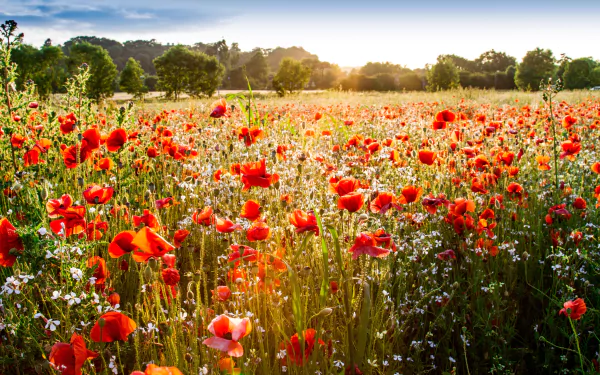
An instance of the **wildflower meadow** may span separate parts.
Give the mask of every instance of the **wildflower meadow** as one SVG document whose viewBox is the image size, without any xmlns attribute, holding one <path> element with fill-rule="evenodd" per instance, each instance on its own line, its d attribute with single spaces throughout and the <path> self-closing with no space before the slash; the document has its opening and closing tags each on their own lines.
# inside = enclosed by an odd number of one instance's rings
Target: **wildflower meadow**
<svg viewBox="0 0 600 375">
<path fill-rule="evenodd" d="M 485 374 L 592 374 L 599 373 L 598 294 L 600 255 L 598 208 L 600 204 L 600 96 L 583 92 L 564 92 L 557 81 L 544 81 L 538 93 L 456 90 L 438 94 L 358 94 L 334 92 L 284 97 L 254 96 L 252 91 L 211 99 L 170 102 L 93 102 L 85 93 L 90 68 L 84 63 L 67 84 L 67 94 L 40 99 L 32 82 L 21 91 L 14 89 L 19 67 L 10 63 L 10 44 L 3 43 L 0 67 L 3 72 L 0 103 L 0 374 Z"/>
</svg>

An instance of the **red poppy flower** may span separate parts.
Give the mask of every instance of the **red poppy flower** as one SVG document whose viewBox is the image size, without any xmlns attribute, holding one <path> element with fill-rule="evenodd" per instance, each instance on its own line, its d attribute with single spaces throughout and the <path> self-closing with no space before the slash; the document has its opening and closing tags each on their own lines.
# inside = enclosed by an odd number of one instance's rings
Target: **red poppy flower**
<svg viewBox="0 0 600 375">
<path fill-rule="evenodd" d="M 160 367 L 154 364 L 149 364 L 146 368 L 145 372 L 137 371 L 132 372 L 130 375 L 183 375 L 179 369 L 175 367 Z"/>
<path fill-rule="evenodd" d="M 339 195 L 340 197 L 348 194 L 360 188 L 360 181 L 352 177 L 347 177 L 340 180 L 330 183 L 329 188 L 330 191 Z"/>
<path fill-rule="evenodd" d="M 98 256 L 94 256 L 89 258 L 86 263 L 88 268 L 93 268 L 97 266 L 93 273 L 93 277 L 96 278 L 95 285 L 101 285 L 105 284 L 106 280 L 110 274 L 107 267 L 106 262 L 102 257 Z"/>
<path fill-rule="evenodd" d="M 521 199 L 524 191 L 521 185 L 515 182 L 511 182 L 507 187 L 507 191 L 510 197 L 514 199 Z"/>
<path fill-rule="evenodd" d="M 398 199 L 398 202 L 402 204 L 407 204 L 412 203 L 420 199 L 421 196 L 424 190 L 420 187 L 412 186 L 407 186 L 402 189 L 402 191 L 401 195 Z"/>
<path fill-rule="evenodd" d="M 551 166 L 549 164 L 550 158 L 549 156 L 541 155 L 537 155 L 536 157 L 536 161 L 538 164 L 538 169 L 544 171 L 550 170 L 551 168 Z"/>
<path fill-rule="evenodd" d="M 260 161 L 246 164 L 242 165 L 240 170 L 241 174 L 241 180 L 244 185 L 243 191 L 249 190 L 250 188 L 255 186 L 264 188 L 268 188 L 271 184 L 276 182 L 279 180 L 279 176 L 276 174 L 270 174 L 266 173 L 266 168 L 265 159 L 261 159 Z"/>
<path fill-rule="evenodd" d="M 384 214 L 393 207 L 399 210 L 403 209 L 398 205 L 396 203 L 397 200 L 394 194 L 389 192 L 380 192 L 376 198 L 370 203 L 369 207 L 372 213 L 377 213 Z"/>
<path fill-rule="evenodd" d="M 61 212 L 71 207 L 73 201 L 71 196 L 65 193 L 61 198 L 57 199 L 51 199 L 46 203 L 46 207 L 48 214 L 49 218 L 55 218 L 61 216 L 62 214 Z"/>
<path fill-rule="evenodd" d="M 162 209 L 171 207 L 174 203 L 174 201 L 172 197 L 169 197 L 165 198 L 159 199 L 155 201 L 156 209 Z"/>
<path fill-rule="evenodd" d="M 435 152 L 428 150 L 420 150 L 418 154 L 419 159 L 421 163 L 428 165 L 431 165 L 435 162 L 437 155 Z"/>
<path fill-rule="evenodd" d="M 34 148 L 24 153 L 23 162 L 25 167 L 28 167 L 33 165 L 37 165 L 44 161 L 39 159 L 40 153 L 38 149 Z"/>
<path fill-rule="evenodd" d="M 587 208 L 587 203 L 583 198 L 579 197 L 577 197 L 573 202 L 572 204 L 574 208 L 582 210 Z"/>
<path fill-rule="evenodd" d="M 252 242 L 264 240 L 270 238 L 271 230 L 266 223 L 258 221 L 260 222 L 254 222 L 251 226 L 247 231 L 246 236 L 249 241 Z"/>
<path fill-rule="evenodd" d="M 391 251 L 377 246 L 376 247 L 377 243 L 373 234 L 367 232 L 363 232 L 357 236 L 353 245 L 348 251 L 352 253 L 352 257 L 355 261 L 361 254 L 366 254 L 372 257 L 382 258 L 387 256 Z"/>
<path fill-rule="evenodd" d="M 61 145 L 61 153 L 63 157 L 63 161 L 66 167 L 70 169 L 76 168 L 78 164 L 88 159 L 89 155 L 87 148 L 82 148 L 78 145 L 68 147 L 64 146 L 64 149 Z"/>
<path fill-rule="evenodd" d="M 136 231 L 123 231 L 116 235 L 113 239 L 108 248 L 109 255 L 113 258 L 118 258 L 135 250 L 139 247 L 131 243 L 136 235 Z"/>
<path fill-rule="evenodd" d="M 235 262 L 235 267 L 239 266 L 241 260 L 249 262 L 256 262 L 259 258 L 260 253 L 256 250 L 248 246 L 234 244 L 229 247 L 234 251 L 229 255 L 228 260 L 229 263 Z"/>
<path fill-rule="evenodd" d="M 230 356 L 235 357 L 241 357 L 244 352 L 242 345 L 238 341 L 250 333 L 252 328 L 250 320 L 246 318 L 241 319 L 229 317 L 225 315 L 220 315 L 211 321 L 208 327 L 208 329 L 214 336 L 203 341 L 203 344 L 226 353 Z"/>
<path fill-rule="evenodd" d="M 307 231 L 311 231 L 315 233 L 315 235 L 319 236 L 319 229 L 317 223 L 316 217 L 312 211 L 305 212 L 301 210 L 297 209 L 289 216 L 290 223 L 296 227 L 296 233 L 302 233 Z"/>
<path fill-rule="evenodd" d="M 162 256 L 175 248 L 174 246 L 170 244 L 159 235 L 153 231 L 153 230 L 146 226 L 141 229 L 135 236 L 130 244 L 137 246 L 139 249 L 134 250 L 132 255 L 134 260 L 137 262 L 144 262 L 153 257 L 157 258 Z"/>
<path fill-rule="evenodd" d="M 356 212 L 361 209 L 364 204 L 364 198 L 362 194 L 357 192 L 352 192 L 339 197 L 338 202 L 338 209 L 343 210 L 347 210 L 350 212 Z"/>
<path fill-rule="evenodd" d="M 437 212 L 437 208 L 442 205 L 448 205 L 449 203 L 444 194 L 439 194 L 437 198 L 433 194 L 429 194 L 429 196 L 425 197 L 422 201 L 422 205 L 424 206 L 428 213 L 432 215 L 436 213 Z"/>
<path fill-rule="evenodd" d="M 99 204 L 104 204 L 108 202 L 112 197 L 114 193 L 114 188 L 110 187 L 102 187 L 98 185 L 91 185 L 83 192 L 83 196 L 87 203 L 92 205 Z"/>
<path fill-rule="evenodd" d="M 174 268 L 175 266 L 176 260 L 176 256 L 173 254 L 171 254 L 167 253 L 162 256 L 163 263 L 168 267 Z"/>
<path fill-rule="evenodd" d="M 570 115 L 568 115 L 563 118 L 562 123 L 563 127 L 567 129 L 570 129 L 573 125 L 577 123 L 577 118 L 574 117 Z"/>
<path fill-rule="evenodd" d="M 304 353 L 302 353 L 302 347 L 300 342 L 298 333 L 294 334 L 285 344 L 281 343 L 281 348 L 286 350 L 286 365 L 288 360 L 298 366 L 302 366 L 312 353 L 316 342 L 315 338 L 316 332 L 314 329 L 310 328 L 302 332 L 304 343 Z M 319 338 L 319 344 L 324 345 L 325 343 Z"/>
<path fill-rule="evenodd" d="M 240 217 L 245 218 L 251 221 L 255 221 L 260 218 L 260 210 L 261 206 L 260 205 L 257 201 L 253 200 L 247 200 L 242 207 Z"/>
<path fill-rule="evenodd" d="M 95 342 L 104 342 L 123 341 L 127 340 L 128 335 L 132 333 L 137 327 L 134 321 L 122 313 L 113 311 L 105 314 L 100 317 L 93 327 L 90 333 L 90 338 Z"/>
<path fill-rule="evenodd" d="M 441 260 L 446 261 L 452 259 L 456 259 L 455 252 L 451 249 L 447 249 L 449 250 L 446 250 L 437 254 L 436 257 Z"/>
<path fill-rule="evenodd" d="M 240 230 L 242 229 L 241 225 L 237 224 L 235 224 L 231 221 L 232 220 L 215 217 L 215 226 L 217 231 L 221 233 L 230 233 L 236 230 Z"/>
<path fill-rule="evenodd" d="M 101 239 L 103 235 L 108 229 L 108 223 L 101 220 L 100 216 L 98 214 L 93 221 L 87 223 L 86 232 L 88 242 L 89 241 L 97 241 Z M 80 234 L 81 239 L 83 234 Z"/>
<path fill-rule="evenodd" d="M 580 152 L 581 148 L 581 144 L 577 142 L 574 142 L 570 140 L 569 140 L 562 143 L 561 147 L 563 151 L 560 155 L 560 159 L 564 159 L 566 157 L 568 160 L 573 161 L 576 159 L 576 155 Z"/>
<path fill-rule="evenodd" d="M 173 286 L 179 283 L 180 277 L 179 271 L 177 269 L 169 267 L 162 270 L 161 274 L 164 281 L 166 285 Z"/>
<path fill-rule="evenodd" d="M 81 375 L 82 373 L 81 369 L 86 360 L 98 357 L 98 353 L 88 350 L 85 343 L 84 339 L 74 332 L 70 339 L 70 343 L 65 343 L 59 342 L 53 345 L 48 359 L 53 368 L 58 371 L 63 375 Z"/>
<path fill-rule="evenodd" d="M 98 171 L 103 170 L 109 171 L 110 170 L 114 167 L 114 162 L 109 158 L 101 158 L 94 167 L 94 169 Z"/>
<path fill-rule="evenodd" d="M 59 115 L 58 120 L 60 124 L 60 129 L 61 133 L 65 135 L 70 133 L 74 131 L 76 123 L 77 123 L 77 119 L 74 114 L 75 113 L 69 113 L 68 115 L 64 116 L 60 116 Z"/>
<path fill-rule="evenodd" d="M 249 129 L 249 128 L 245 126 L 240 128 L 237 132 L 239 140 L 243 140 L 246 146 L 248 147 L 253 144 L 259 139 L 264 138 L 264 131 L 257 127 L 253 127 Z"/>
<path fill-rule="evenodd" d="M 5 217 L 0 220 L 0 266 L 5 267 L 12 267 L 12 266 L 16 260 L 16 255 L 14 251 L 22 252 L 24 248 L 22 241 L 13 225 Z"/>
<path fill-rule="evenodd" d="M 595 173 L 600 174 L 600 162 L 596 162 L 591 166 L 591 170 Z"/>
<path fill-rule="evenodd" d="M 90 128 L 83 132 L 82 137 L 82 148 L 86 148 L 90 152 L 100 149 L 101 138 L 100 131 L 96 128 Z"/>
<path fill-rule="evenodd" d="M 216 289 L 216 294 L 213 290 L 213 294 L 217 300 L 222 302 L 226 301 L 230 298 L 231 294 L 231 293 L 230 289 L 226 286 L 218 286 Z"/>
<path fill-rule="evenodd" d="M 112 307 L 114 307 L 120 304 L 120 296 L 118 293 L 114 292 L 107 297 L 107 302 L 109 302 L 110 303 Z"/>
<path fill-rule="evenodd" d="M 140 216 L 133 215 L 133 222 L 135 227 L 139 227 L 142 224 L 154 230 L 159 230 L 160 226 L 157 219 L 148 209 L 144 209 L 142 215 Z"/>
<path fill-rule="evenodd" d="M 74 206 L 61 211 L 60 214 L 64 217 L 50 222 L 50 227 L 52 231 L 65 237 L 68 237 L 75 234 L 80 234 L 86 230 L 85 211 L 85 206 Z"/>
<path fill-rule="evenodd" d="M 128 139 L 126 131 L 121 128 L 112 131 L 106 140 L 106 145 L 109 152 L 115 152 L 119 150 L 126 143 Z"/>
<path fill-rule="evenodd" d="M 212 207 L 208 206 L 209 207 L 205 207 L 202 211 L 198 212 L 197 211 L 192 215 L 192 219 L 195 223 L 207 226 L 214 222 L 213 212 Z"/>
<path fill-rule="evenodd" d="M 437 121 L 450 122 L 454 122 L 456 118 L 456 117 L 455 113 L 451 112 L 452 111 L 446 109 L 441 111 L 436 114 L 435 119 Z"/>
<path fill-rule="evenodd" d="M 174 238 L 173 242 L 175 247 L 179 248 L 190 233 L 188 230 L 180 229 L 181 230 L 177 230 L 174 234 Z"/>
<path fill-rule="evenodd" d="M 212 103 L 214 104 L 211 105 L 211 110 L 210 117 L 215 118 L 226 117 L 228 116 L 227 111 L 227 104 L 226 99 L 222 98 Z"/>
<path fill-rule="evenodd" d="M 10 140 L 12 147 L 20 149 L 25 141 L 28 139 L 18 134 L 13 134 Z"/>
<path fill-rule="evenodd" d="M 582 298 L 576 298 L 578 299 L 568 301 L 563 304 L 564 308 L 559 311 L 559 315 L 564 315 L 569 317 L 574 320 L 579 320 L 583 314 L 584 315 L 587 310 L 586 304 Z"/>
</svg>

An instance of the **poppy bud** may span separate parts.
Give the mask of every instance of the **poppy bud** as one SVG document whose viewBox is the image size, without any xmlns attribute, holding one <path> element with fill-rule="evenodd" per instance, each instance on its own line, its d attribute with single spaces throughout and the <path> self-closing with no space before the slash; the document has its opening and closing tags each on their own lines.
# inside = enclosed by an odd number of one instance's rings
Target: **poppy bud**
<svg viewBox="0 0 600 375">
<path fill-rule="evenodd" d="M 147 282 L 145 283 L 149 283 L 154 280 L 154 275 L 151 267 L 149 265 L 145 268 L 144 273 L 144 280 Z"/>
<path fill-rule="evenodd" d="M 459 284 L 458 282 L 454 282 L 452 285 L 453 290 L 454 289 L 458 289 L 459 288 Z"/>
<path fill-rule="evenodd" d="M 192 355 L 190 353 L 186 353 L 185 358 L 185 360 L 189 363 L 191 363 L 193 359 Z"/>
<path fill-rule="evenodd" d="M 32 109 L 34 109 L 38 108 L 38 103 L 36 102 L 33 102 L 29 103 L 28 107 Z"/>
<path fill-rule="evenodd" d="M 98 324 L 100 328 L 103 328 L 104 327 L 106 322 L 104 318 L 100 318 L 98 321 Z"/>
<path fill-rule="evenodd" d="M 153 271 L 157 270 L 158 264 L 155 258 L 151 258 L 149 259 L 148 260 L 148 265 Z"/>
<path fill-rule="evenodd" d="M 331 315 L 333 311 L 333 309 L 329 308 L 324 308 L 318 313 L 317 317 L 325 317 Z"/>
</svg>

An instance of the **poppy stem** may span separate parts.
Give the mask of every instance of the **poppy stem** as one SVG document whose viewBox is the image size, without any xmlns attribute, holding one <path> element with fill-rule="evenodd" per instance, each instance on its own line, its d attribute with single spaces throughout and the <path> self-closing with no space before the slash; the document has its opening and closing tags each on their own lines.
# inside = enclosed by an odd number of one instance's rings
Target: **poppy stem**
<svg viewBox="0 0 600 375">
<path fill-rule="evenodd" d="M 578 336 L 575 326 L 571 317 L 569 316 L 568 316 L 571 327 L 573 331 L 577 349 L 577 352 L 579 356 L 580 364 L 582 373 L 585 373 L 583 362 L 583 358 L 580 347 L 579 343 Z"/>
</svg>

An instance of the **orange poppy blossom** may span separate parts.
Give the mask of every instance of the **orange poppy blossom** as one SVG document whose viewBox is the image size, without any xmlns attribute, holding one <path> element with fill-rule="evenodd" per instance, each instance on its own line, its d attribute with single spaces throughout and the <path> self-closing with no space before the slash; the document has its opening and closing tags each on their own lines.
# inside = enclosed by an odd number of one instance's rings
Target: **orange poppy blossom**
<svg viewBox="0 0 600 375">
<path fill-rule="evenodd" d="M 569 129 L 574 125 L 576 124 L 578 120 L 574 117 L 570 115 L 568 115 L 564 117 L 562 121 L 562 124 L 565 129 Z"/>
<path fill-rule="evenodd" d="M 255 221 L 259 219 L 261 214 L 261 207 L 259 203 L 257 201 L 253 200 L 248 200 L 243 205 L 241 210 L 240 217 L 245 218 L 251 221 Z"/>
<path fill-rule="evenodd" d="M 263 130 L 257 127 L 253 127 L 249 129 L 248 127 L 244 126 L 237 130 L 238 139 L 241 141 L 243 140 L 246 146 L 248 147 L 255 143 L 259 139 L 263 138 L 264 134 Z"/>
<path fill-rule="evenodd" d="M 403 204 L 407 204 L 412 203 L 420 199 L 421 195 L 422 195 L 423 191 L 422 187 L 418 187 L 410 185 L 411 186 L 405 186 L 402 190 L 401 194 L 398 198 L 398 203 Z"/>
<path fill-rule="evenodd" d="M 574 320 L 578 320 L 586 313 L 587 309 L 585 302 L 582 298 L 576 298 L 578 299 L 566 301 L 563 305 L 563 309 L 559 310 L 559 315 L 563 315 L 568 317 Z"/>
<path fill-rule="evenodd" d="M 361 193 L 353 191 L 338 198 L 338 209 L 343 210 L 347 210 L 350 212 L 356 212 L 361 209 L 364 204 L 364 197 Z"/>
<path fill-rule="evenodd" d="M 222 98 L 212 103 L 211 108 L 210 117 L 214 118 L 229 117 L 227 104 L 226 99 Z"/>
<path fill-rule="evenodd" d="M 340 197 L 355 191 L 361 187 L 360 181 L 352 177 L 346 177 L 339 180 L 331 180 L 329 186 L 329 190 L 330 192 L 338 194 Z"/>
<path fill-rule="evenodd" d="M 377 242 L 374 234 L 366 232 L 362 232 L 357 236 L 353 245 L 348 251 L 348 252 L 352 254 L 352 259 L 355 260 L 361 255 L 364 254 L 368 255 L 372 257 L 381 258 L 388 256 L 391 251 L 387 249 L 377 246 Z"/>
<path fill-rule="evenodd" d="M 230 219 L 224 218 L 215 217 L 215 227 L 218 232 L 223 233 L 230 233 L 236 230 L 242 230 L 242 226 L 238 224 L 234 224 Z"/>
<path fill-rule="evenodd" d="M 99 353 L 88 350 L 83 337 L 74 332 L 69 343 L 58 342 L 53 345 L 49 355 L 48 360 L 53 368 L 58 371 L 63 375 L 81 375 L 82 373 L 81 369 L 83 366 L 86 360 L 98 357 Z"/>
<path fill-rule="evenodd" d="M 537 155 L 536 157 L 536 161 L 538 164 L 538 169 L 542 171 L 546 171 L 551 169 L 551 166 L 549 165 L 550 157 L 545 155 Z"/>
<path fill-rule="evenodd" d="M 396 203 L 397 199 L 393 193 L 387 192 L 380 192 L 374 200 L 370 202 L 369 209 L 370 207 L 371 212 L 375 213 L 379 213 L 383 215 L 392 207 L 398 210 L 402 210 L 402 208 Z"/>
<path fill-rule="evenodd" d="M 237 267 L 240 265 L 241 260 L 249 262 L 256 262 L 259 258 L 261 254 L 256 250 L 248 246 L 234 244 L 229 247 L 233 251 L 228 257 L 228 263 L 234 263 L 234 266 Z"/>
<path fill-rule="evenodd" d="M 420 162 L 427 165 L 433 165 L 437 157 L 437 153 L 429 150 L 420 150 L 418 153 L 418 157 Z"/>
<path fill-rule="evenodd" d="M 98 214 L 93 221 L 87 223 L 85 234 L 80 232 L 79 238 L 87 237 L 87 241 L 97 241 L 101 239 L 104 234 L 108 229 L 108 223 L 101 220 L 100 216 Z"/>
<path fill-rule="evenodd" d="M 56 218 L 61 216 L 62 211 L 67 209 L 72 206 L 73 201 L 71 195 L 66 194 L 57 199 L 50 199 L 46 204 L 46 208 L 49 218 Z"/>
<path fill-rule="evenodd" d="M 98 256 L 93 256 L 87 260 L 86 264 L 88 268 L 95 268 L 94 272 L 92 276 L 96 279 L 94 283 L 98 286 L 103 286 L 110 274 L 107 267 L 106 262 L 102 257 Z"/>
<path fill-rule="evenodd" d="M 303 210 L 295 209 L 289 216 L 290 223 L 296 227 L 296 233 L 301 233 L 309 231 L 313 231 L 315 235 L 319 236 L 319 230 L 316 218 L 313 211 L 304 212 Z"/>
<path fill-rule="evenodd" d="M 600 174 L 600 162 L 594 162 L 596 163 L 592 164 L 591 169 L 594 173 L 599 174 Z"/>
<path fill-rule="evenodd" d="M 75 130 L 75 126 L 78 120 L 77 119 L 74 114 L 74 113 L 71 112 L 65 116 L 59 116 L 58 119 L 60 125 L 59 129 L 63 135 L 69 134 Z"/>
<path fill-rule="evenodd" d="M 147 226 L 146 226 L 137 232 L 130 244 L 137 247 L 137 249 L 133 250 L 132 257 L 137 262 L 144 262 L 153 257 L 158 258 L 176 248 Z"/>
<path fill-rule="evenodd" d="M 171 207 L 174 203 L 174 201 L 172 197 L 168 197 L 160 199 L 159 199 L 155 201 L 155 205 L 157 210 L 158 210 Z"/>
<path fill-rule="evenodd" d="M 96 128 L 90 128 L 83 132 L 82 137 L 82 148 L 85 148 L 90 151 L 95 151 L 100 148 L 101 140 L 101 136 L 99 130 Z"/>
<path fill-rule="evenodd" d="M 91 184 L 83 193 L 84 198 L 88 204 L 92 205 L 99 204 L 104 204 L 108 202 L 112 197 L 114 193 L 114 188 L 110 187 L 102 187 L 95 184 Z"/>
<path fill-rule="evenodd" d="M 120 150 L 122 146 L 126 143 L 128 139 L 127 133 L 124 129 L 120 128 L 119 129 L 113 130 L 107 138 L 105 143 L 108 151 L 111 152 L 116 152 Z"/>
<path fill-rule="evenodd" d="M 131 319 L 120 312 L 110 311 L 101 316 L 92 328 L 90 332 L 90 337 L 93 342 L 104 342 L 123 341 L 127 340 L 128 335 L 132 333 L 137 327 L 136 323 Z"/>
<path fill-rule="evenodd" d="M 233 357 L 241 357 L 245 351 L 242 346 L 238 341 L 249 334 L 252 330 L 252 326 L 250 320 L 246 318 L 243 319 L 230 317 L 224 314 L 213 319 L 207 328 L 214 336 L 203 341 L 203 344 L 211 348 L 224 352 Z"/>
<path fill-rule="evenodd" d="M 139 227 L 142 224 L 156 231 L 160 229 L 160 226 L 157 219 L 148 209 L 144 209 L 142 215 L 140 216 L 133 215 L 133 223 L 135 227 Z"/>
<path fill-rule="evenodd" d="M 100 170 L 108 171 L 114 168 L 114 162 L 109 158 L 102 158 L 98 160 L 98 162 L 94 165 L 94 169 L 97 171 L 102 171 Z"/>
<path fill-rule="evenodd" d="M 576 159 L 576 155 L 580 152 L 581 148 L 581 144 L 578 142 L 574 142 L 570 140 L 566 141 L 561 144 L 562 152 L 560 155 L 560 159 L 562 159 L 566 158 L 571 161 L 573 161 Z"/>
<path fill-rule="evenodd" d="M 50 227 L 53 232 L 64 237 L 68 237 L 75 234 L 80 234 L 86 230 L 85 212 L 86 212 L 85 206 L 73 206 L 60 211 L 60 215 L 64 217 L 50 221 Z"/>
<path fill-rule="evenodd" d="M 226 286 L 217 286 L 216 291 L 211 291 L 212 295 L 216 298 L 215 299 L 221 302 L 227 301 L 230 298 L 231 294 L 231 290 Z"/>
<path fill-rule="evenodd" d="M 173 245 L 178 248 L 182 246 L 183 241 L 187 238 L 190 233 L 189 231 L 184 229 L 180 229 L 175 232 L 174 235 L 173 241 Z"/>
<path fill-rule="evenodd" d="M 113 258 L 118 258 L 133 251 L 138 249 L 137 245 L 131 244 L 136 234 L 136 231 L 123 231 L 116 235 L 113 239 L 109 245 L 108 249 L 109 255 Z"/>
<path fill-rule="evenodd" d="M 255 221 L 248 229 L 246 235 L 248 241 L 252 242 L 264 240 L 270 238 L 271 234 L 271 230 L 268 225 L 264 222 L 260 221 Z"/>
<path fill-rule="evenodd" d="M 17 258 L 16 254 L 24 251 L 23 243 L 14 226 L 5 217 L 0 220 L 0 266 L 5 267 L 12 267 Z"/>
<path fill-rule="evenodd" d="M 275 183 L 279 180 L 279 176 L 276 174 L 270 174 L 266 173 L 266 163 L 264 158 L 259 161 L 246 164 L 242 165 L 240 169 L 241 176 L 241 180 L 244 185 L 242 191 L 246 191 L 253 187 L 258 187 L 267 188 L 271 186 L 271 184 Z"/>
<path fill-rule="evenodd" d="M 196 211 L 193 213 L 192 218 L 193 222 L 206 226 L 208 226 L 216 221 L 214 219 L 212 207 L 208 206 L 209 207 L 205 207 L 201 212 Z"/>
<path fill-rule="evenodd" d="M 148 364 L 144 372 L 138 371 L 134 371 L 129 375 L 184 375 L 178 368 L 174 367 L 168 367 L 160 366 L 153 364 Z"/>
</svg>

